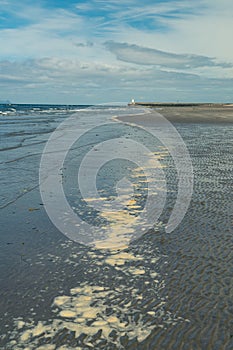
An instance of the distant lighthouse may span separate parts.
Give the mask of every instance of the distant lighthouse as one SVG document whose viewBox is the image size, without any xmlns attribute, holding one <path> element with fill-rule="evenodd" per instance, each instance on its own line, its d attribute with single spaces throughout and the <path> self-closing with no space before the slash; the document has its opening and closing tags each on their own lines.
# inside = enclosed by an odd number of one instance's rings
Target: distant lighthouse
<svg viewBox="0 0 233 350">
<path fill-rule="evenodd" d="M 136 104 L 134 99 L 132 97 L 131 102 L 128 103 L 128 106 L 131 106 Z"/>
</svg>

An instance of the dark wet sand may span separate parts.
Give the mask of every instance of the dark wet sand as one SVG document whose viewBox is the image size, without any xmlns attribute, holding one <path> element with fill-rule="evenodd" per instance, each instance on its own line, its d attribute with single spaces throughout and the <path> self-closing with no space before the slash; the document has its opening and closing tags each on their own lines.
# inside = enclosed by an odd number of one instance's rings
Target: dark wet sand
<svg viewBox="0 0 233 350">
<path fill-rule="evenodd" d="M 184 350 L 212 350 L 233 349 L 233 331 L 232 302 L 233 298 L 232 279 L 233 246 L 232 239 L 232 192 L 229 187 L 232 182 L 232 146 L 233 136 L 232 132 L 233 114 L 233 107 L 197 107 L 176 107 L 148 108 L 152 113 L 144 115 L 121 117 L 119 120 L 151 128 L 156 122 L 156 115 L 153 110 L 161 114 L 174 124 L 184 140 L 191 156 L 194 170 L 194 190 L 189 209 L 181 225 L 171 234 L 157 234 L 153 238 L 162 253 L 168 256 L 168 264 L 163 273 L 166 277 L 166 285 L 165 290 L 168 297 L 168 303 L 170 310 L 176 314 L 185 316 L 190 322 L 176 325 L 172 328 L 153 334 L 148 340 L 145 349 Z"/>
</svg>

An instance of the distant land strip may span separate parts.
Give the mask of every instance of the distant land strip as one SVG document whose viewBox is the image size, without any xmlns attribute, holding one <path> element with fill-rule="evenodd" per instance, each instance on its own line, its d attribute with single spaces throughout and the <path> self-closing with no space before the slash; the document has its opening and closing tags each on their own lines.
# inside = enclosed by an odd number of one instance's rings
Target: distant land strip
<svg viewBox="0 0 233 350">
<path fill-rule="evenodd" d="M 182 103 L 176 102 L 178 103 L 172 102 L 131 102 L 127 105 L 132 106 L 137 106 L 156 107 L 233 107 L 233 103 Z"/>
</svg>

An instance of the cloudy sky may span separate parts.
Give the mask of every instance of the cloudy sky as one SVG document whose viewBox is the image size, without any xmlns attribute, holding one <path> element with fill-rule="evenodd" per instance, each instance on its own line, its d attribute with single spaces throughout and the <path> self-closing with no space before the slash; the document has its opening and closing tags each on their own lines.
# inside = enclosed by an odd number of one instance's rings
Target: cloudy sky
<svg viewBox="0 0 233 350">
<path fill-rule="evenodd" d="M 0 99 L 8 99 L 16 103 L 44 103 L 79 104 L 118 102 L 127 102 L 132 98 L 144 101 L 192 101 L 233 102 L 233 49 L 232 45 L 233 31 L 233 0 L 225 0 L 92 0 L 86 1 L 66 0 L 0 0 Z"/>
</svg>

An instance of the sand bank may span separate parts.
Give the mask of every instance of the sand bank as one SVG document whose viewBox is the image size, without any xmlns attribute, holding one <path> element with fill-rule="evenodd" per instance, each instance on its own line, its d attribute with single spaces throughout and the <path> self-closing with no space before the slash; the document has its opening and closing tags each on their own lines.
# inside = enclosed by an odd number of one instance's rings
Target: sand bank
<svg viewBox="0 0 233 350">
<path fill-rule="evenodd" d="M 173 106 L 149 107 L 147 108 L 152 112 L 144 115 L 129 116 L 125 117 L 119 117 L 118 119 L 123 121 L 139 123 L 143 121 L 143 124 L 148 124 L 155 122 L 155 114 L 153 114 L 153 110 L 161 114 L 168 119 L 171 123 L 233 123 L 233 105 L 213 105 L 205 106 L 207 105 L 190 106 Z"/>
</svg>

